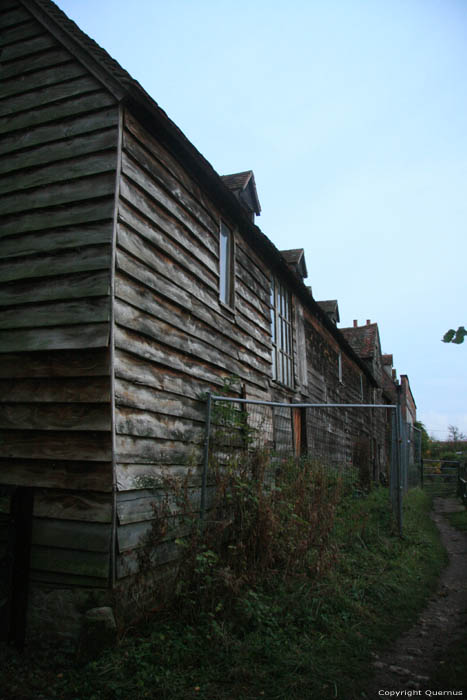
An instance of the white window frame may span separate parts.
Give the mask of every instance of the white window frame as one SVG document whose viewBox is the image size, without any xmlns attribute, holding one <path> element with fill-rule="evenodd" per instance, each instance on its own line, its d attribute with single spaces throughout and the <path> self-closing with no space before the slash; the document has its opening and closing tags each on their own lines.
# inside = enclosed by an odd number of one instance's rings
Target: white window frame
<svg viewBox="0 0 467 700">
<path fill-rule="evenodd" d="M 294 388 L 293 338 L 292 297 L 286 286 L 275 277 L 271 278 L 270 297 L 271 329 L 272 357 L 272 379 L 290 388 Z"/>
<path fill-rule="evenodd" d="M 231 308 L 234 308 L 234 236 L 232 231 L 223 220 L 220 220 L 219 231 L 219 299 L 221 303 Z"/>
</svg>

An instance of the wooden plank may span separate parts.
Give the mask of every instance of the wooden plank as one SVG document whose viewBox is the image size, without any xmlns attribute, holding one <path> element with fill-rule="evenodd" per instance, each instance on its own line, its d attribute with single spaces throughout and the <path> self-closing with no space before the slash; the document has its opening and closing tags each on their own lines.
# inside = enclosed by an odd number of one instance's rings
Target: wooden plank
<svg viewBox="0 0 467 700">
<path fill-rule="evenodd" d="M 116 100 L 110 93 L 106 93 L 99 89 L 97 83 L 88 83 L 88 90 L 83 93 L 78 87 L 77 91 L 72 90 L 70 98 L 50 104 L 45 100 L 43 106 L 17 113 L 13 110 L 0 119 L 0 134 L 5 134 L 31 128 L 35 126 L 66 119 L 80 114 L 93 112 L 111 105 L 116 105 Z"/>
<path fill-rule="evenodd" d="M 173 395 L 185 398 L 197 399 L 210 388 L 210 385 L 192 377 L 188 378 L 169 368 L 159 366 L 148 359 L 128 352 L 121 348 L 116 348 L 114 367 L 119 387 L 123 386 L 122 380 L 126 380 L 132 384 L 137 383 L 143 391 L 148 391 L 151 395 L 151 388 L 156 389 L 159 398 L 162 392 L 166 392 L 168 396 Z M 123 394 L 124 389 L 119 389 L 119 399 L 125 406 L 128 394 Z M 139 385 L 146 385 L 146 388 Z"/>
<path fill-rule="evenodd" d="M 32 403 L 0 403 L 0 429 L 43 430 L 85 431 L 87 430 L 108 432 L 111 428 L 110 404 L 99 404 L 41 403 L 36 402 Z"/>
<path fill-rule="evenodd" d="M 58 141 L 63 145 L 62 139 L 74 139 L 81 137 L 80 146 L 86 145 L 82 135 L 89 135 L 88 138 L 92 139 L 100 137 L 100 133 L 90 135 L 90 132 L 95 132 L 102 129 L 109 130 L 118 126 L 118 110 L 113 106 L 89 114 L 74 116 L 61 120 L 59 125 L 55 123 L 30 127 L 28 130 L 4 135 L 0 140 L 0 154 L 5 154 L 27 149 L 26 154 L 34 154 L 38 159 L 38 153 L 42 153 L 45 160 L 47 150 L 43 144 L 54 144 Z"/>
<path fill-rule="evenodd" d="M 65 83 L 60 83 L 56 85 L 47 85 L 23 94 L 6 97 L 0 100 L 0 117 L 16 114 L 18 112 L 25 111 L 47 105 L 58 100 L 63 100 L 70 97 L 81 95 L 94 91 L 100 90 L 101 86 L 95 79 L 88 75 L 82 77 L 78 77 Z"/>
<path fill-rule="evenodd" d="M 62 277 L 45 279 L 41 278 L 25 282 L 17 282 L 0 285 L 0 306 L 11 306 L 15 304 L 24 304 L 32 300 L 36 302 L 75 298 L 98 297 L 110 294 L 110 273 L 105 270 L 101 271 L 67 276 L 66 280 Z"/>
<path fill-rule="evenodd" d="M 31 57 L 34 54 L 57 46 L 57 43 L 51 35 L 47 34 L 43 34 L 33 38 L 5 46 L 2 51 L 2 62 L 6 63 L 25 56 Z"/>
<path fill-rule="evenodd" d="M 58 572 L 89 577 L 95 577 L 107 580 L 109 575 L 109 554 L 102 552 L 85 552 L 77 550 L 70 550 L 39 546 L 32 546 L 31 553 L 31 568 L 33 571 Z"/>
<path fill-rule="evenodd" d="M 48 547 L 77 550 L 84 552 L 106 552 L 110 551 L 111 528 L 108 523 L 101 523 L 48 519 L 34 518 L 32 530 L 32 544 Z"/>
<path fill-rule="evenodd" d="M 90 490 L 101 492 L 112 492 L 112 462 L 51 460 L 27 459 L 6 459 L 2 456 L 0 460 L 0 471 L 3 484 L 10 484 L 14 486 L 28 486 L 76 490 L 86 492 Z"/>
<path fill-rule="evenodd" d="M 160 141 L 147 131 L 135 118 L 127 108 L 124 112 L 124 119 L 125 127 L 164 167 L 177 180 L 181 183 L 186 190 L 192 194 L 193 198 L 201 204 L 205 210 L 211 217 L 216 227 L 218 226 L 219 216 L 210 199 L 198 185 L 195 179 L 193 179 L 173 156 L 161 145 Z"/>
<path fill-rule="evenodd" d="M 265 301 L 264 299 L 259 298 L 256 294 L 251 292 L 249 288 L 245 285 L 241 279 L 237 277 L 235 286 L 236 298 L 242 297 L 256 313 L 260 320 L 258 322 L 262 325 L 269 327 L 270 321 L 270 311 L 269 300 Z"/>
<path fill-rule="evenodd" d="M 81 377 L 97 377 L 104 376 L 106 383 L 110 374 L 110 357 L 108 348 L 100 348 L 98 349 L 84 350 L 52 351 L 24 353 L 19 354 L 5 354 L 1 356 L 0 369 L 0 377 L 8 379 L 17 378 L 26 378 Z M 63 386 L 67 386 L 64 381 Z M 97 381 L 93 378 L 92 382 Z"/>
<path fill-rule="evenodd" d="M 88 202 L 69 203 L 63 207 L 55 208 L 52 212 L 48 210 L 23 213 L 4 218 L 0 232 L 0 238 L 11 235 L 46 229 L 50 229 L 52 215 L 54 229 L 63 226 L 70 226 L 74 224 L 103 221 L 111 216 L 114 209 L 114 197 L 107 198 Z"/>
<path fill-rule="evenodd" d="M 139 436 L 145 438 L 149 437 L 167 440 L 176 440 L 185 443 L 192 443 L 199 444 L 203 441 L 205 432 L 204 423 L 197 422 L 187 419 L 173 417 L 137 409 L 117 406 L 115 420 L 117 433 L 123 435 Z"/>
<path fill-rule="evenodd" d="M 82 493 L 65 490 L 36 489 L 34 496 L 34 516 L 42 518 L 52 518 L 61 520 L 74 521 L 108 523 L 112 523 L 112 499 L 110 494 Z"/>
<path fill-rule="evenodd" d="M 115 401 L 117 406 L 123 406 L 142 409 L 163 414 L 164 415 L 191 419 L 204 422 L 206 409 L 205 402 L 200 400 L 194 401 L 183 395 L 179 397 L 169 394 L 162 393 L 151 387 L 141 386 L 134 381 L 130 382 L 116 377 L 115 382 Z M 1 381 L 0 383 L 0 393 L 1 391 Z"/>
<path fill-rule="evenodd" d="M 170 371 L 175 371 L 196 382 L 207 382 L 212 385 L 223 386 L 222 377 L 226 376 L 227 372 L 223 372 L 212 367 L 205 366 L 173 350 L 168 353 L 166 348 L 160 345 L 153 339 L 149 340 L 130 330 L 117 325 L 115 329 L 115 341 L 116 347 L 125 350 L 131 347 L 133 353 L 159 364 Z"/>
<path fill-rule="evenodd" d="M 270 271 L 264 263 L 257 256 L 248 244 L 243 240 L 241 236 L 238 236 L 236 241 L 235 254 L 238 262 L 261 286 L 269 295 L 270 285 Z"/>
<path fill-rule="evenodd" d="M 120 492 L 117 495 L 117 507 L 118 521 L 121 526 L 133 523 L 137 523 L 154 520 L 164 514 L 168 516 L 176 515 L 180 513 L 180 506 L 178 502 L 178 496 L 173 493 L 169 493 L 163 488 L 157 491 L 135 491 L 129 493 L 134 494 L 141 494 L 140 497 L 134 496 L 131 499 L 121 500 L 127 494 Z M 201 490 L 197 487 L 187 489 L 186 496 L 190 508 L 195 511 L 199 510 L 201 498 Z"/>
<path fill-rule="evenodd" d="M 217 366 L 220 370 L 229 374 L 234 374 L 246 380 L 254 381 L 261 386 L 267 380 L 259 374 L 254 377 L 245 365 L 249 360 L 253 365 L 255 360 L 245 353 L 242 358 L 242 362 L 229 355 L 220 355 L 218 348 L 180 330 L 148 314 L 122 303 L 119 299 L 115 299 L 114 309 L 116 323 L 149 338 L 154 339 L 157 343 L 165 346 L 166 363 L 170 366 L 177 368 L 177 361 L 173 362 L 173 349 L 187 358 L 182 360 L 182 364 L 186 364 L 202 378 L 204 373 L 202 367 L 206 365 Z"/>
<path fill-rule="evenodd" d="M 127 254 L 126 251 L 117 249 L 117 259 L 116 257 L 117 274 L 121 277 L 129 277 L 139 281 L 143 284 L 169 299 L 178 304 L 187 310 L 191 310 L 192 304 L 192 296 L 184 289 L 173 281 L 165 278 L 158 274 L 150 267 Z M 132 246 L 131 237 L 129 245 Z M 163 264 L 159 265 L 163 270 Z M 123 276 L 122 272 L 126 273 Z"/>
<path fill-rule="evenodd" d="M 3 0 L 2 7 L 2 11 L 4 12 L 12 8 L 17 8 L 19 4 L 17 0 Z M 1 23 L 1 18 L 0 21 Z"/>
<path fill-rule="evenodd" d="M 70 349 L 86 348 L 107 346 L 109 342 L 109 323 L 96 323 L 85 325 L 78 325 L 74 326 L 20 330 L 6 330 L 0 331 L 0 353 L 23 352 L 45 350 Z"/>
<path fill-rule="evenodd" d="M 157 568 L 175 561 L 179 558 L 180 554 L 179 548 L 174 541 L 162 543 L 151 552 L 149 566 Z M 137 552 L 130 551 L 120 555 L 117 559 L 117 578 L 120 579 L 134 574 L 138 572 L 141 566 L 143 560 L 139 557 Z M 144 560 L 147 560 L 145 556 Z"/>
<path fill-rule="evenodd" d="M 270 337 L 270 317 L 267 318 L 257 307 L 253 302 L 254 297 L 250 300 L 246 300 L 239 285 L 237 289 L 235 309 L 236 319 L 241 317 L 250 324 L 250 327 L 256 327 L 261 334 L 267 333 L 268 337 Z M 269 346 L 270 341 L 268 341 Z"/>
<path fill-rule="evenodd" d="M 69 62 L 49 68 L 44 68 L 36 73 L 27 73 L 23 75 L 18 79 L 19 76 L 4 81 L 2 85 L 2 97 L 7 99 L 15 96 L 18 101 L 18 112 L 23 108 L 22 101 L 26 95 L 36 88 L 39 82 L 42 87 L 65 83 L 66 81 L 75 79 L 87 74 L 87 70 L 84 66 L 77 62 L 69 60 Z"/>
<path fill-rule="evenodd" d="M 115 154 L 112 153 L 112 159 L 106 158 L 101 167 L 107 171 L 90 177 L 84 177 L 69 181 L 60 183 L 51 184 L 45 188 L 32 189 L 22 193 L 15 192 L 4 195 L 0 198 L 0 215 L 6 215 L 27 210 L 56 206 L 78 201 L 102 197 L 113 193 L 115 185 L 115 174 L 110 169 Z M 98 167 L 98 163 L 89 163 L 88 168 Z M 50 177 L 55 178 L 54 173 L 49 173 Z M 49 221 L 53 219 L 49 212 Z"/>
<path fill-rule="evenodd" d="M 117 536 L 118 550 L 120 554 L 145 547 L 150 547 L 159 548 L 167 541 L 172 541 L 176 538 L 187 536 L 191 530 L 191 526 L 186 524 L 182 525 L 179 519 L 171 517 L 168 526 L 168 532 L 164 535 L 159 533 L 157 520 L 142 522 L 137 522 L 118 527 L 117 532 Z"/>
<path fill-rule="evenodd" d="M 3 31 L 9 27 L 17 25 L 31 20 L 31 16 L 22 6 L 18 6 L 5 12 L 1 13 L 0 25 Z"/>
<path fill-rule="evenodd" d="M 166 465 L 182 465 L 195 464 L 201 460 L 202 448 L 193 444 L 187 445 L 183 442 L 171 440 L 160 440 L 153 438 L 132 437 L 127 435 L 116 435 L 116 458 L 119 463 L 130 464 L 133 462 L 137 464 L 151 464 L 160 467 Z"/>
<path fill-rule="evenodd" d="M 144 464 L 138 463 L 116 463 L 116 470 L 117 490 L 126 492 L 130 489 L 139 489 L 150 484 L 158 484 L 159 486 L 164 483 L 168 473 L 174 478 L 178 478 L 190 485 L 194 487 L 199 487 L 201 483 L 201 475 L 200 460 L 198 465 L 193 463 L 189 465 L 160 464 L 148 463 Z"/>
<path fill-rule="evenodd" d="M 18 169 L 35 168 L 42 164 L 49 164 L 79 156 L 80 160 L 73 164 L 68 160 L 70 167 L 70 177 L 77 177 L 80 170 L 83 171 L 87 167 L 90 173 L 102 172 L 104 154 L 97 159 L 93 170 L 89 170 L 90 165 L 85 163 L 83 158 L 85 154 L 117 148 L 118 130 L 112 127 L 103 131 L 73 138 L 67 137 L 67 141 L 58 141 L 9 155 L 9 159 L 0 160 L 0 174 L 13 172 Z M 40 185 L 53 180 L 43 178 L 50 178 L 47 167 L 30 173 L 23 173 L 19 181 L 17 177 L 12 176 L 12 181 L 7 185 L 5 181 L 0 180 L 0 191 L 5 192 L 23 189 L 30 186 Z M 107 153 L 106 158 L 111 160 L 111 153 Z"/>
<path fill-rule="evenodd" d="M 136 189 L 129 187 L 128 192 L 123 184 L 123 189 L 138 210 L 130 208 L 122 199 L 119 204 L 119 219 L 126 224 L 127 230 L 131 228 L 141 236 L 145 242 L 149 241 L 155 248 L 159 249 L 191 271 L 195 271 L 199 278 L 208 277 L 214 289 L 218 290 L 218 259 L 203 249 L 189 236 L 184 233 L 179 224 L 155 203 L 148 204 Z M 144 205 L 144 209 L 140 205 Z"/>
<path fill-rule="evenodd" d="M 111 442 L 110 435 L 104 432 L 90 431 L 81 433 L 68 431 L 3 430 L 1 430 L 0 435 L 0 446 L 2 457 L 18 459 L 39 459 L 81 461 L 85 460 L 94 461 L 107 461 L 111 459 Z"/>
<path fill-rule="evenodd" d="M 122 251 L 117 250 L 117 268 L 129 276 L 154 290 L 159 294 L 178 304 L 194 316 L 213 328 L 220 331 L 266 361 L 270 360 L 270 340 L 269 323 L 267 328 L 259 328 L 245 319 L 235 317 L 235 324 L 224 316 L 222 312 L 217 312 L 215 307 L 219 308 L 218 300 L 208 302 L 203 292 L 195 288 L 189 293 L 171 280 L 166 279 L 159 274 L 155 274 L 149 269 L 138 263 Z M 161 271 L 166 268 L 158 260 L 153 263 L 160 264 Z M 117 271 L 117 280 L 121 273 Z M 132 247 L 131 238 L 128 246 Z"/>
<path fill-rule="evenodd" d="M 112 221 L 78 226 L 21 235 L 5 238 L 1 241 L 0 248 L 2 258 L 11 258 L 73 248 L 84 248 L 89 245 L 110 244 L 112 239 Z"/>
<path fill-rule="evenodd" d="M 37 379 L 0 379 L 0 396 L 10 403 L 16 402 L 21 403 L 101 403 L 110 403 L 110 377 L 55 378 L 49 377 Z"/>
<path fill-rule="evenodd" d="M 20 210 L 17 206 L 8 205 L 13 195 L 22 202 L 31 202 L 31 208 L 48 206 L 65 201 L 57 196 L 55 183 L 62 183 L 62 187 L 69 190 L 72 201 L 76 199 L 85 199 L 108 194 L 112 191 L 108 185 L 108 176 L 104 179 L 101 175 L 115 170 L 117 154 L 115 148 L 102 152 L 81 157 L 73 157 L 65 161 L 49 162 L 44 166 L 34 168 L 26 172 L 16 173 L 0 178 L 0 208 L 7 213 Z M 48 189 L 37 192 L 21 192 L 33 188 L 43 188 L 46 184 Z M 78 180 L 82 186 L 77 189 L 79 193 L 75 192 L 77 183 L 69 184 L 74 180 Z M 84 185 L 92 191 L 89 198 L 85 193 Z M 73 148 L 70 156 L 77 156 Z M 91 181 L 81 180 L 88 177 L 92 177 Z M 116 145 L 113 137 L 112 146 Z M 96 187 L 97 194 L 93 194 Z"/>
<path fill-rule="evenodd" d="M 11 260 L 0 261 L 0 282 L 6 282 L 16 280 L 22 280 L 30 278 L 41 278 L 59 274 L 66 275 L 73 273 L 86 272 L 94 270 L 105 270 L 109 274 L 111 259 L 111 249 L 109 245 L 97 245 L 84 247 L 48 255 L 22 257 Z M 4 243 L 0 241 L 0 250 Z"/>
<path fill-rule="evenodd" d="M 58 301 L 46 303 L 26 304 L 3 309 L 0 316 L 0 329 L 25 328 L 35 328 L 51 326 L 83 324 L 88 323 L 98 323 L 110 320 L 110 301 L 109 296 L 90 299 L 80 299 L 68 301 Z M 66 296 L 65 290 L 62 296 Z M 65 286 L 66 282 L 61 282 Z"/>
<path fill-rule="evenodd" d="M 145 193 L 145 197 L 140 199 L 145 205 L 145 209 L 150 209 L 151 205 L 151 200 L 157 202 L 169 212 L 179 223 L 183 227 L 185 236 L 189 233 L 193 238 L 214 256 L 218 255 L 218 243 L 215 237 L 201 225 L 197 221 L 196 219 L 165 192 L 155 181 L 150 179 L 140 168 L 138 164 L 128 157 L 126 153 L 123 153 L 122 160 L 122 171 L 128 179 L 134 183 Z M 122 196 L 127 196 L 125 195 L 122 190 Z"/>
<path fill-rule="evenodd" d="M 53 49 L 39 53 L 31 60 L 30 56 L 11 61 L 7 63 L 3 62 L 0 68 L 0 78 L 4 80 L 14 77 L 21 79 L 28 73 L 39 71 L 39 70 L 67 62 L 71 60 L 71 54 L 61 48 L 53 48 Z M 36 86 L 38 77 L 36 76 Z"/>
<path fill-rule="evenodd" d="M 25 40 L 43 33 L 43 27 L 34 21 L 32 21 L 17 26 L 13 26 L 3 29 L 0 33 L 0 47 L 6 46 L 10 44 Z"/>
<path fill-rule="evenodd" d="M 270 300 L 270 288 L 265 289 L 261 284 L 260 285 L 249 271 L 244 268 L 241 264 L 237 263 L 236 268 L 236 279 L 241 281 L 250 291 L 255 296 L 263 303 L 269 306 Z"/>
<path fill-rule="evenodd" d="M 147 173 L 150 179 L 162 186 L 165 190 L 174 200 L 178 202 L 207 230 L 211 232 L 212 236 L 217 239 L 219 231 L 219 223 L 217 217 L 213 218 L 198 202 L 196 198 L 182 186 L 170 173 L 151 153 L 150 149 L 147 149 L 147 141 L 142 145 L 132 136 L 130 132 L 124 130 L 123 135 L 123 148 Z"/>
<path fill-rule="evenodd" d="M 181 366 L 186 362 L 187 369 L 193 370 L 197 367 L 201 373 L 201 363 L 215 365 L 231 373 L 235 372 L 241 376 L 242 369 L 237 362 L 232 361 L 231 366 L 226 368 L 213 348 L 208 347 L 206 343 L 200 343 L 194 338 L 186 336 L 175 328 L 129 306 L 116 299 L 115 304 L 115 319 L 117 324 L 156 341 L 160 349 L 162 358 L 170 366 L 177 368 L 178 363 L 172 355 L 173 350 L 179 353 L 180 358 L 187 357 L 180 362 Z"/>
<path fill-rule="evenodd" d="M 106 578 L 102 578 L 76 575 L 72 573 L 64 573 L 34 570 L 30 572 L 30 580 L 33 585 L 37 583 L 42 584 L 47 584 L 62 588 L 65 587 L 75 589 L 80 588 L 85 590 L 86 588 L 93 589 L 93 596 L 100 587 L 103 593 L 108 591 L 108 586 Z"/>
<path fill-rule="evenodd" d="M 189 349 L 191 342 L 191 336 L 199 341 L 215 348 L 216 358 L 220 358 L 222 354 L 227 355 L 235 362 L 240 359 L 256 371 L 265 372 L 269 368 L 265 366 L 265 361 L 270 362 L 269 354 L 263 361 L 258 360 L 254 352 L 244 352 L 244 347 L 239 344 L 243 338 L 234 339 L 234 333 L 229 331 L 228 335 L 221 335 L 222 323 L 217 326 L 211 323 L 207 326 L 191 314 L 187 313 L 155 295 L 149 290 L 134 282 L 130 285 L 117 276 L 115 283 L 115 297 L 149 314 L 164 325 L 183 332 L 185 339 L 185 347 Z M 115 305 L 117 322 L 122 322 L 118 312 L 119 306 L 118 301 Z M 204 350 L 204 358 L 213 360 L 208 351 Z M 170 333 L 171 341 L 176 335 L 172 329 Z M 182 348 L 175 342 L 176 347 Z"/>
</svg>

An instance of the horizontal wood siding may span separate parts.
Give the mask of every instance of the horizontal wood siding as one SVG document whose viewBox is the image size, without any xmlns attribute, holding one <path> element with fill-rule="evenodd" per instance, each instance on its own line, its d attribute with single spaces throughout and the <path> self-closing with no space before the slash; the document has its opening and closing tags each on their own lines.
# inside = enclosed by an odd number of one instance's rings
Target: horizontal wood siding
<svg viewBox="0 0 467 700">
<path fill-rule="evenodd" d="M 0 217 L 0 304 L 2 308 L 0 327 L 0 352 L 23 352 L 48 348 L 67 349 L 104 346 L 108 344 L 110 316 L 110 266 L 118 135 L 118 107 L 112 95 L 19 3 L 0 11 L 0 24 L 2 31 L 0 122 Z"/>
<path fill-rule="evenodd" d="M 256 275 L 256 263 L 236 231 L 237 258 L 235 268 L 236 307 L 231 312 L 219 303 L 219 236 L 220 212 L 184 169 L 130 114 L 125 114 L 117 241 L 115 296 L 115 343 L 116 459 L 117 463 L 119 576 L 125 576 L 137 570 L 139 558 L 133 553 L 146 543 L 152 532 L 154 513 L 143 487 L 159 486 L 169 474 L 187 478 L 199 498 L 200 471 L 205 419 L 205 393 L 208 389 L 221 391 L 225 377 L 235 374 L 253 395 L 267 396 L 270 371 L 268 277 L 261 271 Z M 178 556 L 172 540 L 177 535 L 175 527 L 158 548 L 157 560 L 162 564 Z M 134 517 L 124 520 L 130 494 Z M 233 222 L 225 221 L 234 230 Z"/>
<path fill-rule="evenodd" d="M 10 3 L 0 11 L 1 77 L 0 123 L 0 484 L 35 487 L 31 564 L 33 581 L 80 586 L 108 586 L 112 511 L 112 462 L 110 361 L 109 348 L 111 296 L 110 291 L 115 183 L 119 132 L 119 109 L 113 96 L 20 3 Z"/>
</svg>

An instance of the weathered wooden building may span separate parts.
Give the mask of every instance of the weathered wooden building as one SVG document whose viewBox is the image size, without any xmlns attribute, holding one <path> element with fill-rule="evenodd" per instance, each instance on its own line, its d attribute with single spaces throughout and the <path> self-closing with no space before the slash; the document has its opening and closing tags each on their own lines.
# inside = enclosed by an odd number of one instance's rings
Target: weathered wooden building
<svg viewBox="0 0 467 700">
<path fill-rule="evenodd" d="M 375 369 L 359 356 L 336 326 L 337 303 L 318 305 L 304 282 L 306 267 L 302 250 L 279 252 L 253 221 L 260 208 L 252 171 L 221 178 L 138 83 L 48 0 L 4 0 L 1 7 L 0 182 L 0 484 L 2 488 L 0 546 L 12 549 L 7 530 L 13 493 L 27 520 L 27 494 L 33 494 L 29 592 L 30 630 L 40 629 L 46 620 L 49 631 L 76 633 L 81 611 L 99 604 L 113 604 L 115 590 L 131 598 L 131 581 L 142 565 L 141 553 L 154 513 L 154 497 L 144 485 L 162 473 L 183 474 L 199 466 L 204 424 L 204 392 L 220 389 L 226 376 L 238 375 L 248 397 L 293 402 L 372 402 L 382 382 Z M 177 553 L 169 538 L 158 552 L 156 579 L 162 581 Z M 381 426 L 359 420 L 359 430 L 382 446 Z M 325 424 L 328 434 L 353 431 L 337 415 Z M 318 413 L 306 427 L 311 447 Z"/>
</svg>

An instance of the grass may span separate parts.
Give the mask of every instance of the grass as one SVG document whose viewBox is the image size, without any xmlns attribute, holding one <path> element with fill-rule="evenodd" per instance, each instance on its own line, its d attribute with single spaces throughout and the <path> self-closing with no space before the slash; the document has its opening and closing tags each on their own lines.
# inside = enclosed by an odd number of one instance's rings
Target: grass
<svg viewBox="0 0 467 700">
<path fill-rule="evenodd" d="M 124 636 L 117 647 L 79 669 L 71 658 L 64 656 L 51 662 L 31 653 L 23 660 L 12 652 L 0 661 L 4 669 L 5 687 L 18 686 L 18 692 L 0 697 L 75 700 L 101 700 L 153 698 L 159 700 L 222 700 L 264 698 L 271 700 L 304 700 L 330 698 L 361 699 L 373 653 L 410 626 L 433 589 L 446 558 L 435 527 L 429 518 L 430 498 L 418 489 L 409 492 L 404 504 L 404 537 L 399 539 L 393 527 L 387 489 L 376 489 L 367 497 L 347 497 L 339 507 L 328 545 L 333 564 L 325 573 L 312 579 L 296 572 L 287 578 L 273 572 L 256 585 L 247 587 L 239 594 L 228 612 L 223 609 L 222 599 L 214 600 L 211 607 L 185 616 L 181 607 L 153 617 L 142 626 Z"/>
<path fill-rule="evenodd" d="M 467 531 L 467 509 L 457 512 L 449 513 L 445 514 L 450 524 L 457 529 L 463 531 Z"/>
</svg>

